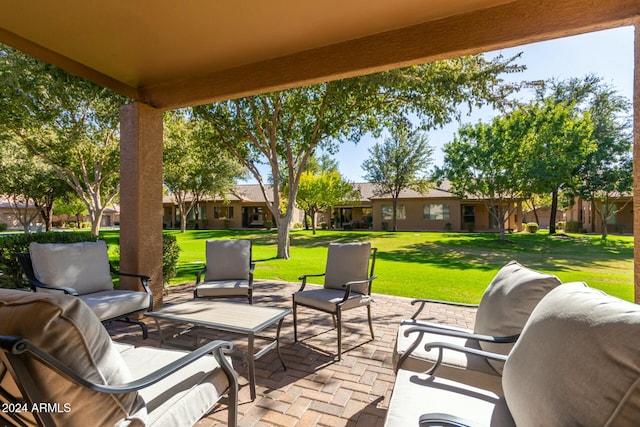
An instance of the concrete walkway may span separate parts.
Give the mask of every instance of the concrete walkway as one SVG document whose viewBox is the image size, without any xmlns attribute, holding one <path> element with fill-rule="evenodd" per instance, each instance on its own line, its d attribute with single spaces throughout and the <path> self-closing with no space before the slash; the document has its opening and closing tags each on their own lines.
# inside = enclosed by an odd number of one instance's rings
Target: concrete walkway
<svg viewBox="0 0 640 427">
<path fill-rule="evenodd" d="M 347 311 L 343 316 L 343 357 L 337 363 L 329 352 L 337 352 L 336 335 L 330 315 L 302 307 L 298 309 L 298 330 L 300 342 L 294 343 L 293 336 L 292 315 L 286 318 L 281 331 L 281 352 L 288 369 L 284 371 L 274 350 L 256 362 L 256 383 L 257 397 L 254 402 L 250 400 L 246 363 L 243 357 L 246 352 L 246 337 L 213 331 L 208 338 L 229 340 L 235 343 L 231 355 L 240 383 L 239 426 L 341 426 L 374 427 L 383 425 L 395 378 L 392 366 L 392 352 L 399 322 L 415 312 L 410 299 L 375 294 L 372 308 L 375 339 L 371 341 L 364 308 Z M 291 307 L 291 294 L 297 290 L 299 285 L 285 282 L 258 281 L 254 288 L 254 305 Z M 475 309 L 429 304 L 419 319 L 473 328 Z M 154 321 L 147 320 L 150 332 L 148 341 L 141 340 L 140 328 L 114 323 L 108 326 L 113 339 L 138 345 L 158 345 L 159 336 Z M 227 413 L 225 405 L 219 405 L 205 418 L 199 422 L 199 426 L 220 426 L 225 424 Z M 178 303 L 192 298 L 192 284 L 173 287 L 164 302 Z M 178 325 L 161 324 L 165 333 L 180 332 Z M 246 304 L 246 299 L 229 300 Z M 275 328 L 265 333 L 275 335 Z M 186 343 L 190 342 L 188 335 L 183 337 Z"/>
</svg>

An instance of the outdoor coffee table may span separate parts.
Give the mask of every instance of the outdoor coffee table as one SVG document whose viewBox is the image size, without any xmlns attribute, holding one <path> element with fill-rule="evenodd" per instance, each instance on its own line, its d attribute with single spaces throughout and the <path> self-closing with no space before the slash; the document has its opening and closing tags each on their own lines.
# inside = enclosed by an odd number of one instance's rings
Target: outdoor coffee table
<svg viewBox="0 0 640 427">
<path fill-rule="evenodd" d="M 280 330 L 284 319 L 292 310 L 287 308 L 267 307 L 244 304 L 203 300 L 194 300 L 187 302 L 169 305 L 157 310 L 145 313 L 145 315 L 154 318 L 159 331 L 161 344 L 164 344 L 164 337 L 158 321 L 165 320 L 170 322 L 191 324 L 196 328 L 200 327 L 247 335 L 248 339 L 248 350 L 247 359 L 251 400 L 256 398 L 255 384 L 255 361 L 271 350 L 275 348 L 283 368 L 287 369 L 280 352 L 279 343 Z M 275 338 L 262 336 L 256 334 L 277 323 L 277 330 Z M 267 339 L 270 343 L 258 352 L 254 352 L 254 338 Z"/>
</svg>

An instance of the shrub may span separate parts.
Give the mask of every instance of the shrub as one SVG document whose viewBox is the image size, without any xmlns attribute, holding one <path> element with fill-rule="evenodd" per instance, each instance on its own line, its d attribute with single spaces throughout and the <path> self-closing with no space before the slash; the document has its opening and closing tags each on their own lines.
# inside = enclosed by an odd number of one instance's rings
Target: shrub
<svg viewBox="0 0 640 427">
<path fill-rule="evenodd" d="M 299 222 L 298 222 L 293 225 L 294 230 L 295 229 L 301 229 L 303 228 L 303 224 Z"/>
<path fill-rule="evenodd" d="M 71 243 L 87 241 L 97 241 L 96 237 L 88 232 L 42 232 L 44 233 L 22 234 L 15 234 L 4 236 L 0 236 L 0 287 L 5 288 L 18 288 L 27 286 L 27 282 L 22 279 L 22 269 L 15 255 L 17 253 L 28 252 L 28 247 L 31 242 L 46 243 Z"/>
<path fill-rule="evenodd" d="M 180 248 L 174 235 L 163 233 L 163 258 L 162 262 L 163 278 L 164 283 L 168 283 L 171 279 L 175 277 L 177 273 L 177 264 L 180 252 Z"/>
<path fill-rule="evenodd" d="M 556 229 L 561 230 L 565 230 L 566 224 L 564 221 L 560 221 L 556 223 Z"/>
<path fill-rule="evenodd" d="M 273 226 L 273 222 L 270 220 L 265 220 L 264 223 L 264 227 L 268 230 L 270 230 Z"/>
<path fill-rule="evenodd" d="M 534 222 L 531 222 L 526 224 L 526 231 L 529 233 L 537 233 L 538 229 L 539 231 L 539 226 L 538 224 Z"/>
<path fill-rule="evenodd" d="M 328 227 L 326 222 L 322 222 L 318 225 L 320 225 L 321 230 L 327 230 Z"/>
<path fill-rule="evenodd" d="M 564 230 L 565 232 L 576 233 L 582 232 L 583 228 L 582 223 L 579 221 L 567 221 Z"/>
<path fill-rule="evenodd" d="M 77 224 L 75 221 L 69 221 L 68 226 L 68 228 L 76 228 Z"/>
<path fill-rule="evenodd" d="M 467 231 L 472 232 L 474 231 L 475 227 L 475 223 L 473 222 L 467 222 L 465 224 Z"/>
<path fill-rule="evenodd" d="M 7 231 L 8 227 L 8 224 L 6 223 L 0 223 L 0 232 L 5 231 Z"/>
<path fill-rule="evenodd" d="M 228 229 L 230 228 L 231 220 L 227 218 L 223 219 L 223 225 L 224 229 Z M 206 228 L 205 226 L 204 228 Z M 208 223 L 207 224 L 208 226 Z"/>
<path fill-rule="evenodd" d="M 449 222 L 447 222 L 444 227 L 445 231 L 451 231 L 452 229 L 452 224 Z"/>
</svg>

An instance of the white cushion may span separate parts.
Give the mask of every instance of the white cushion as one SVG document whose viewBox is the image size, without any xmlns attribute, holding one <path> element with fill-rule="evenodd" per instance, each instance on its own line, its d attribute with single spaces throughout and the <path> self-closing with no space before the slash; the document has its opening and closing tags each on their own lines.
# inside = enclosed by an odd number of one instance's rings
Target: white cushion
<svg viewBox="0 0 640 427">
<path fill-rule="evenodd" d="M 195 293 L 197 297 L 216 297 L 237 296 L 248 295 L 249 287 L 249 280 L 221 280 L 219 281 L 206 281 L 198 284 L 195 288 Z"/>
<path fill-rule="evenodd" d="M 205 356 L 150 387 L 140 390 L 139 393 L 146 403 L 149 426 L 165 426 L 169 427 L 195 425 L 200 418 L 205 415 L 226 391 L 229 386 L 228 379 L 213 356 Z M 134 379 L 142 377 L 184 356 L 187 352 L 145 347 L 125 349 L 121 354 L 130 372 L 135 373 Z"/>
<path fill-rule="evenodd" d="M 385 427 L 395 427 L 418 426 L 421 415 L 429 413 L 451 414 L 463 419 L 475 421 L 473 425 L 508 427 L 515 425 L 502 397 L 489 391 L 437 377 L 430 376 L 400 369 L 397 375 L 385 422 Z"/>
<path fill-rule="evenodd" d="M 135 312 L 149 309 L 150 297 L 146 292 L 140 292 L 124 290 L 110 290 L 106 291 L 96 292 L 79 296 L 94 312 L 101 321 L 112 319 Z"/>
<path fill-rule="evenodd" d="M 327 288 L 344 290 L 345 283 L 352 281 L 359 281 L 368 279 L 368 271 L 371 248 L 371 243 L 347 243 L 343 244 L 335 243 L 330 243 L 328 249 L 328 253 L 326 265 L 325 286 Z M 368 284 L 363 284 L 352 286 L 352 291 L 363 294 L 367 294 Z"/>
<path fill-rule="evenodd" d="M 518 425 L 597 426 L 637 426 L 640 419 L 640 306 L 606 295 L 599 291 L 586 287 L 584 283 L 571 283 L 560 286 L 553 290 L 537 305 L 505 364 L 503 376 L 503 384 L 506 400 L 514 419 Z"/>
<path fill-rule="evenodd" d="M 296 292 L 293 297 L 296 303 L 326 311 L 331 312 L 335 311 L 337 305 L 344 297 L 344 290 L 324 289 L 325 288 L 306 290 L 300 292 Z M 342 310 L 346 310 L 362 306 L 366 306 L 370 304 L 371 300 L 370 296 L 357 293 L 350 293 L 349 300 L 342 306 Z"/>
<path fill-rule="evenodd" d="M 30 254 L 35 277 L 44 284 L 61 287 L 69 287 L 74 289 L 80 294 L 84 294 L 101 291 L 113 290 L 113 284 L 110 272 L 106 242 L 102 241 L 95 242 L 84 242 L 64 244 L 44 244 L 32 242 L 29 247 Z"/>
<path fill-rule="evenodd" d="M 531 312 L 542 298 L 551 290 L 562 283 L 555 275 L 542 273 L 523 266 L 515 261 L 511 261 L 500 270 L 484 292 L 476 314 L 474 333 L 495 336 L 510 336 L 520 334 Z M 480 347 L 486 351 L 503 354 L 508 354 L 514 344 L 500 344 L 481 342 Z M 495 361 L 488 362 L 501 374 L 504 364 Z"/>
<path fill-rule="evenodd" d="M 206 243 L 206 264 L 205 281 L 214 281 L 234 279 L 249 279 L 251 260 L 251 241 L 247 240 L 208 240 Z"/>
</svg>

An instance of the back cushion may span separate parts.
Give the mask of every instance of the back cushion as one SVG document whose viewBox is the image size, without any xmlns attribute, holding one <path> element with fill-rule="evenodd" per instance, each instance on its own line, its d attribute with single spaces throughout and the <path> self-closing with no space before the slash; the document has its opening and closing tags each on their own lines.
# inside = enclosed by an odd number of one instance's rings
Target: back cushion
<svg viewBox="0 0 640 427">
<path fill-rule="evenodd" d="M 84 242 L 65 244 L 44 244 L 32 242 L 29 248 L 34 273 L 37 279 L 47 285 L 66 287 L 74 288 L 79 294 L 84 294 L 108 290 L 113 290 L 113 283 L 110 272 L 106 242 L 102 241 L 95 242 Z"/>
<path fill-rule="evenodd" d="M 567 426 L 637 426 L 640 416 L 640 306 L 610 296 L 588 287 L 583 283 L 570 283 L 561 286 L 552 291 L 538 304 L 506 362 L 503 377 L 503 386 L 507 404 L 518 426 L 548 425 Z"/>
<path fill-rule="evenodd" d="M 35 293 L 13 290 L 0 289 L 0 334 L 18 336 L 28 339 L 80 375 L 90 381 L 101 384 L 120 384 L 131 381 L 132 377 L 102 324 L 91 310 L 78 298 L 61 294 Z M 28 357 L 28 370 L 34 378 L 43 401 L 70 405 L 70 412 L 53 414 L 57 425 L 71 426 L 112 425 L 119 421 L 127 419 L 129 415 L 143 408 L 144 404 L 136 393 L 117 394 L 113 395 L 94 392 L 67 381 L 54 371 Z"/>
<path fill-rule="evenodd" d="M 520 334 L 532 311 L 542 298 L 551 290 L 562 283 L 556 276 L 535 271 L 523 266 L 515 261 L 511 261 L 500 270 L 489 285 L 483 295 L 477 311 L 474 331 L 479 334 L 495 336 L 510 336 Z M 513 344 L 497 344 L 480 342 L 480 346 L 484 350 L 496 353 L 507 354 L 512 349 Z M 502 372 L 503 366 L 501 362 L 492 361 L 491 364 L 498 373 Z"/>
<path fill-rule="evenodd" d="M 371 243 L 347 243 L 343 244 L 333 243 L 329 244 L 326 268 L 325 287 L 327 288 L 344 290 L 345 283 L 352 281 L 367 280 L 369 272 L 368 269 L 371 250 Z M 352 291 L 363 294 L 367 294 L 368 285 L 367 283 L 352 287 Z"/>
<path fill-rule="evenodd" d="M 247 240 L 210 240 L 206 242 L 206 264 L 205 281 L 241 279 L 249 280 L 251 257 L 251 241 Z"/>
</svg>

